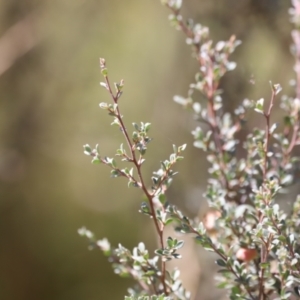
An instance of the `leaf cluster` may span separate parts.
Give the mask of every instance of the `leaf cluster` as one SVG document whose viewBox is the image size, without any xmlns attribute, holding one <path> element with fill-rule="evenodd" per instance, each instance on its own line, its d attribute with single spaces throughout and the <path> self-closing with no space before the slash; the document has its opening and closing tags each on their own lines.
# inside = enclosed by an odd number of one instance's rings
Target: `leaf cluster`
<svg viewBox="0 0 300 300">
<path fill-rule="evenodd" d="M 92 248 L 100 248 L 109 259 L 115 272 L 121 276 L 134 278 L 138 285 L 129 289 L 129 295 L 125 299 L 157 300 L 190 299 L 190 293 L 185 290 L 179 278 L 179 270 L 170 271 L 166 265 L 170 260 L 182 258 L 179 251 L 185 244 L 175 236 L 164 238 L 165 227 L 172 224 L 179 233 L 192 235 L 203 248 L 216 254 L 216 264 L 220 267 L 216 278 L 218 287 L 226 290 L 230 299 L 250 299 L 254 300 L 279 299 L 290 299 L 292 293 L 299 297 L 300 270 L 300 196 L 291 200 L 292 204 L 288 212 L 284 212 L 277 200 L 297 179 L 299 157 L 294 154 L 294 150 L 300 143 L 300 67 L 300 0 L 291 0 L 292 6 L 290 10 L 291 20 L 294 26 L 292 33 L 293 41 L 292 50 L 295 60 L 295 96 L 283 95 L 280 99 L 281 85 L 270 83 L 270 97 L 268 101 L 262 98 L 256 101 L 245 99 L 231 115 L 223 109 L 223 92 L 220 88 L 220 81 L 227 73 L 235 68 L 236 64 L 230 60 L 230 56 L 241 43 L 234 35 L 226 41 L 219 41 L 215 43 L 211 40 L 208 28 L 190 20 L 184 21 L 181 12 L 182 0 L 161 0 L 162 4 L 166 6 L 171 12 L 169 19 L 172 25 L 185 34 L 187 43 L 191 48 L 199 69 L 185 96 L 175 96 L 173 101 L 190 110 L 198 124 L 192 132 L 195 147 L 205 154 L 209 163 L 207 188 L 204 194 L 210 208 L 203 220 L 191 220 L 167 200 L 166 192 L 176 174 L 173 170 L 177 162 L 183 159 L 182 153 L 187 146 L 173 147 L 173 152 L 167 160 L 160 162 L 160 169 L 152 174 L 151 178 L 145 179 L 141 169 L 151 139 L 148 135 L 151 123 L 133 123 L 133 132 L 129 133 L 120 112 L 119 100 L 123 92 L 124 80 L 111 86 L 105 60 L 100 58 L 100 68 L 105 81 L 99 84 L 109 92 L 112 103 L 100 103 L 100 108 L 105 109 L 113 119 L 112 125 L 116 125 L 123 134 L 125 142 L 117 150 L 114 159 L 101 155 L 98 145 L 93 149 L 88 145 L 84 145 L 84 153 L 92 158 L 92 163 L 105 165 L 110 168 L 112 177 L 126 177 L 129 187 L 136 187 L 142 190 L 146 199 L 140 206 L 140 213 L 149 216 L 153 221 L 159 243 L 154 255 L 151 259 L 145 245 L 141 243 L 131 251 L 121 245 L 116 248 L 111 247 L 106 239 L 96 240 L 93 234 L 83 227 L 78 232 L 89 239 Z M 238 133 L 244 130 L 249 111 L 255 111 L 265 124 L 260 128 L 254 128 L 244 141 L 240 139 Z M 275 105 L 279 105 L 282 111 L 282 128 L 271 121 Z M 119 169 L 116 158 L 129 163 L 131 167 Z M 243 157 L 238 157 L 237 153 L 244 153 Z"/>
</svg>

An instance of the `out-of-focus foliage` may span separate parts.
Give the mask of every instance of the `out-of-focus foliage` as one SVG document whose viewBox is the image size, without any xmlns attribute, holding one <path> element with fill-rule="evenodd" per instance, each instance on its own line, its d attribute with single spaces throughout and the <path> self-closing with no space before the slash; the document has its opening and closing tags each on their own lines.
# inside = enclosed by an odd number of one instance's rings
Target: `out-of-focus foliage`
<svg viewBox="0 0 300 300">
<path fill-rule="evenodd" d="M 134 223 L 131 214 L 138 210 L 140 193 L 133 189 L 128 190 L 125 182 L 114 182 L 114 189 L 110 189 L 110 179 L 100 170 L 87 164 L 81 152 L 81 145 L 88 140 L 92 144 L 100 143 L 107 153 L 119 145 L 119 134 L 112 129 L 111 134 L 106 134 L 108 118 L 102 116 L 95 107 L 105 95 L 99 88 L 98 58 L 102 56 L 110 61 L 116 79 L 126 78 L 126 92 L 121 100 L 124 104 L 123 112 L 128 122 L 145 120 L 154 124 L 152 134 L 159 145 L 145 166 L 149 173 L 158 168 L 154 164 L 168 155 L 168 144 L 192 143 L 191 129 L 195 127 L 188 114 L 184 114 L 172 101 L 173 94 L 184 94 L 195 73 L 194 62 L 183 42 L 183 36 L 170 29 L 166 19 L 167 13 L 157 1 L 80 0 L 10 1 L 0 0 L 0 92 L 0 221 L 1 227 L 0 266 L 0 299 L 24 299 L 119 299 L 125 294 L 127 284 L 115 278 L 106 260 L 96 253 L 87 253 L 84 245 L 76 233 L 77 228 L 84 224 L 94 230 L 99 236 L 110 235 L 112 242 L 119 242 L 131 248 L 146 234 L 149 238 L 148 243 L 153 243 L 152 226 L 144 223 L 136 213 Z M 277 0 L 249 0 L 201 1 L 191 0 L 186 2 L 184 14 L 210 27 L 213 38 L 226 40 L 233 33 L 244 42 L 233 58 L 240 66 L 220 83 L 225 88 L 226 108 L 232 111 L 237 102 L 246 97 L 256 99 L 269 93 L 267 81 L 280 82 L 288 94 L 288 81 L 293 77 L 292 69 L 293 59 L 286 50 L 291 41 L 290 34 L 291 27 L 286 14 L 289 3 Z M 185 164 L 178 167 L 181 175 L 169 193 L 170 198 L 189 214 L 202 213 L 200 205 L 202 196 L 200 187 L 205 185 L 204 171 L 205 157 L 200 157 L 197 150 L 187 147 Z M 199 281 L 205 282 L 206 275 L 200 271 Z M 187 74 L 184 81 L 181 74 Z M 135 120 L 138 114 L 142 120 Z"/>
</svg>

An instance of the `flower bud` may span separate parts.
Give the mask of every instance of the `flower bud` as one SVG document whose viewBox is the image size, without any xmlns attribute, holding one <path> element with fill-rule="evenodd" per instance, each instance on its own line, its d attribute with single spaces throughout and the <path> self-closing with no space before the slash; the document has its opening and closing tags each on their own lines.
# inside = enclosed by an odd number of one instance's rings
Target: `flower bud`
<svg viewBox="0 0 300 300">
<path fill-rule="evenodd" d="M 236 255 L 237 259 L 242 260 L 240 261 L 248 262 L 256 258 L 257 257 L 257 253 L 256 249 L 245 248 L 241 248 L 237 251 Z"/>
</svg>

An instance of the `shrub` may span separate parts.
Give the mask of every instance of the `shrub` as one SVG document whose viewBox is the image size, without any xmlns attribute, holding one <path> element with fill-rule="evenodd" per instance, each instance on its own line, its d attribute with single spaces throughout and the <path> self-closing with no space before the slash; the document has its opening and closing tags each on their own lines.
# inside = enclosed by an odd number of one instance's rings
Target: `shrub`
<svg viewBox="0 0 300 300">
<path fill-rule="evenodd" d="M 179 270 L 169 271 L 166 266 L 168 261 L 181 258 L 178 250 L 185 244 L 176 237 L 169 237 L 165 240 L 163 235 L 165 227 L 169 224 L 174 224 L 176 231 L 193 236 L 202 247 L 218 256 L 216 262 L 219 267 L 217 282 L 218 287 L 226 289 L 230 299 L 289 299 L 292 293 L 299 297 L 300 267 L 300 225 L 300 196 L 295 199 L 289 212 L 284 212 L 277 202 L 281 192 L 296 182 L 299 158 L 293 155 L 294 149 L 300 142 L 299 123 L 300 101 L 300 0 L 292 0 L 292 6 L 290 10 L 291 20 L 294 26 L 292 53 L 295 59 L 296 84 L 294 97 L 285 95 L 278 99 L 282 87 L 278 84 L 270 83 L 270 99 L 266 102 L 263 98 L 256 101 L 246 100 L 235 110 L 233 115 L 224 111 L 222 93 L 219 87 L 221 78 L 237 66 L 229 58 L 240 43 L 233 35 L 228 41 L 211 42 L 208 28 L 189 20 L 185 22 L 180 14 L 181 0 L 161 0 L 170 9 L 171 14 L 169 18 L 172 24 L 186 35 L 186 41 L 192 48 L 199 70 L 195 77 L 195 82 L 191 83 L 186 97 L 175 96 L 174 101 L 191 110 L 199 124 L 192 132 L 194 139 L 194 146 L 204 151 L 210 164 L 207 189 L 204 195 L 210 208 L 203 221 L 192 220 L 167 201 L 166 193 L 176 173 L 173 169 L 176 163 L 183 159 L 182 154 L 187 145 L 173 146 L 173 151 L 168 160 L 161 162 L 161 168 L 152 174 L 152 187 L 146 186 L 141 170 L 144 162 L 148 144 L 152 141 L 149 135 L 150 123 L 133 124 L 134 131 L 130 134 L 124 123 L 118 102 L 122 94 L 124 82 L 110 84 L 105 60 L 100 58 L 100 68 L 105 81 L 100 83 L 107 91 L 112 101 L 111 103 L 100 103 L 100 108 L 107 111 L 113 119 L 112 125 L 116 125 L 123 133 L 125 141 L 117 150 L 115 156 L 130 164 L 131 168 L 119 168 L 116 159 L 103 156 L 97 145 L 94 150 L 88 145 L 84 145 L 84 153 L 92 158 L 92 164 L 106 164 L 111 170 L 111 177 L 125 177 L 128 181 L 128 186 L 141 189 L 148 201 L 141 203 L 140 212 L 152 219 L 158 236 L 159 244 L 152 258 L 142 242 L 131 251 L 121 245 L 115 248 L 111 246 L 107 239 L 97 240 L 91 232 L 85 228 L 80 228 L 79 233 L 89 239 L 93 246 L 102 250 L 112 264 L 115 273 L 133 278 L 137 283 L 129 292 L 125 299 L 190 299 L 190 293 L 184 289 L 179 279 Z M 243 142 L 237 138 L 237 133 L 241 131 L 246 121 L 246 115 L 248 110 L 253 110 L 264 118 L 264 128 L 255 128 Z M 272 123 L 271 118 L 275 101 L 279 101 L 283 114 L 283 126 Z M 206 100 L 206 106 L 202 107 L 194 94 L 197 90 Z M 241 148 L 245 150 L 245 157 L 237 159 L 236 152 Z M 208 131 L 199 125 L 204 124 Z"/>
</svg>

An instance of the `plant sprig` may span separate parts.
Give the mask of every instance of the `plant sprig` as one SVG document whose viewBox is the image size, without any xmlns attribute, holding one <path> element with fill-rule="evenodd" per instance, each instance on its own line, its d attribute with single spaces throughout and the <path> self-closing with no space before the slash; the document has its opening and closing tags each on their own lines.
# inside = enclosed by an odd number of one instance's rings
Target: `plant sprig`
<svg viewBox="0 0 300 300">
<path fill-rule="evenodd" d="M 126 161 L 133 164 L 133 168 L 129 169 L 128 168 L 120 169 L 115 159 L 100 155 L 98 144 L 93 150 L 88 144 L 84 145 L 84 153 L 92 158 L 92 163 L 96 164 L 102 163 L 111 168 L 111 177 L 124 177 L 128 179 L 128 186 L 138 187 L 142 190 L 149 203 L 142 203 L 140 211 L 153 219 L 154 225 L 159 238 L 160 248 L 155 252 L 161 256 L 161 264 L 160 271 L 157 269 L 151 271 L 151 275 L 148 284 L 153 286 L 153 292 L 158 295 L 162 293 L 167 297 L 172 291 L 168 285 L 166 265 L 166 261 L 175 258 L 180 258 L 176 251 L 179 247 L 177 242 L 173 244 L 169 242 L 174 240 L 169 236 L 165 245 L 163 233 L 165 227 L 168 223 L 166 216 L 164 203 L 166 199 L 164 195 L 171 182 L 173 177 L 176 173 L 172 169 L 175 163 L 183 159 L 182 154 L 186 147 L 186 144 L 179 147 L 173 146 L 174 153 L 171 154 L 169 160 L 161 161 L 161 169 L 154 173 L 152 180 L 152 185 L 150 191 L 147 187 L 142 173 L 142 167 L 148 144 L 151 140 L 148 134 L 151 124 L 142 122 L 140 125 L 133 123 L 134 131 L 131 138 L 125 125 L 120 111 L 119 102 L 124 84 L 123 80 L 118 83 L 114 83 L 115 92 L 114 92 L 109 79 L 105 60 L 101 57 L 100 62 L 100 69 L 105 81 L 100 83 L 108 92 L 113 102 L 112 104 L 104 103 L 100 103 L 100 108 L 108 111 L 108 114 L 114 118 L 114 120 L 111 125 L 117 125 L 123 134 L 128 147 L 128 155 L 122 143 L 116 154 L 117 157 L 121 157 L 121 160 Z M 156 274 L 155 283 L 151 279 Z M 134 176 L 134 168 L 138 176 Z M 112 259 L 115 260 L 116 252 Z M 131 270 L 128 266 L 125 270 Z M 131 276 L 136 279 L 130 271 Z M 156 282 L 159 278 L 159 283 Z"/>
<path fill-rule="evenodd" d="M 153 221 L 160 245 L 155 251 L 155 256 L 151 258 L 142 242 L 131 251 L 121 245 L 117 248 L 112 248 L 106 239 L 97 240 L 89 230 L 83 228 L 78 232 L 89 239 L 91 246 L 101 249 L 111 262 L 116 273 L 122 276 L 129 276 L 137 281 L 137 286 L 129 290 L 130 295 L 125 300 L 157 300 L 190 299 L 190 293 L 185 290 L 179 278 L 180 270 L 168 271 L 166 265 L 167 261 L 182 257 L 178 250 L 183 247 L 183 242 L 175 237 L 168 237 L 164 240 L 163 233 L 167 225 L 174 224 L 176 230 L 182 234 L 192 234 L 197 242 L 205 249 L 218 255 L 216 262 L 219 267 L 218 286 L 228 291 L 231 300 L 246 300 L 289 299 L 292 292 L 299 296 L 300 272 L 300 196 L 294 201 L 290 213 L 285 213 L 276 202 L 281 192 L 297 181 L 297 177 L 299 157 L 294 155 L 295 148 L 300 142 L 300 0 L 292 0 L 291 20 L 294 25 L 292 52 L 295 58 L 296 81 L 295 86 L 295 96 L 284 96 L 279 100 L 277 96 L 281 90 L 280 84 L 271 84 L 271 98 L 265 109 L 264 98 L 254 101 L 245 99 L 241 105 L 235 109 L 234 114 L 226 113 L 223 108 L 223 98 L 220 82 L 227 72 L 232 71 L 237 65 L 228 59 L 241 42 L 232 36 L 226 41 L 213 42 L 210 38 L 208 28 L 191 20 L 185 21 L 181 14 L 182 0 L 160 0 L 171 12 L 169 18 L 172 24 L 186 35 L 186 43 L 191 46 L 200 71 L 195 76 L 195 82 L 191 83 L 186 97 L 175 96 L 174 101 L 191 110 L 199 124 L 192 132 L 194 139 L 194 146 L 204 151 L 210 164 L 207 190 L 204 194 L 209 206 L 209 210 L 202 221 L 190 219 L 167 201 L 166 192 L 176 172 L 172 170 L 175 164 L 183 158 L 182 153 L 187 145 L 173 147 L 173 151 L 168 160 L 161 162 L 159 170 L 153 173 L 151 186 L 146 185 L 142 169 L 148 145 L 152 140 L 148 135 L 151 123 L 133 123 L 134 132 L 130 135 L 125 125 L 120 111 L 119 100 L 122 94 L 124 84 L 123 80 L 111 86 L 105 60 L 100 58 L 100 69 L 105 81 L 100 83 L 109 93 L 113 103 L 100 103 L 100 108 L 106 110 L 113 119 L 112 125 L 116 125 L 122 131 L 128 150 L 121 144 L 115 156 L 130 164 L 134 167 L 120 169 L 115 159 L 100 155 L 98 146 L 93 149 L 88 145 L 84 145 L 84 153 L 92 157 L 92 164 L 103 163 L 111 169 L 111 177 L 127 177 L 129 187 L 136 187 L 142 190 L 147 200 L 141 204 L 140 212 L 149 216 Z M 265 124 L 263 128 L 255 128 L 248 135 L 245 142 L 241 143 L 237 135 L 246 123 L 246 118 L 248 110 L 255 110 L 264 120 Z M 277 124 L 271 122 L 274 107 L 278 102 L 283 112 L 283 129 L 280 133 Z M 237 153 L 240 149 L 244 149 L 246 153 L 244 157 L 237 159 Z M 201 93 L 201 100 L 205 100 L 204 106 L 194 94 L 195 90 Z"/>
</svg>

